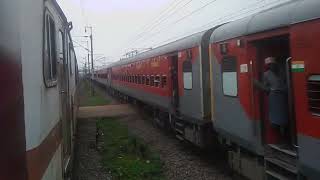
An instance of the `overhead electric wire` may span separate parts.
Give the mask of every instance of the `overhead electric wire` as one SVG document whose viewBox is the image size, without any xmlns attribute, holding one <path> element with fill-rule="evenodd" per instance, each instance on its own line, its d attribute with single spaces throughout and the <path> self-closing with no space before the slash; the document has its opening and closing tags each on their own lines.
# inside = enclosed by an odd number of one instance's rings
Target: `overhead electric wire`
<svg viewBox="0 0 320 180">
<path fill-rule="evenodd" d="M 166 11 L 170 12 L 171 9 L 175 9 L 178 5 L 184 1 L 185 0 L 182 0 L 178 1 L 178 3 L 177 4 L 173 4 L 178 0 L 174 0 L 168 7 L 169 8 L 167 8 L 159 14 L 159 15 L 156 19 L 155 21 L 151 21 L 151 23 L 154 23 L 150 25 L 152 26 L 160 20 L 164 18 L 166 14 L 164 14 L 168 12 Z M 150 26 L 148 22 L 142 29 L 146 29 L 149 25 Z M 174 6 L 171 6 L 172 5 Z"/>
<path fill-rule="evenodd" d="M 194 0 L 189 0 L 189 1 L 185 3 L 182 7 L 179 8 L 181 9 L 177 9 L 171 13 L 164 19 L 163 19 L 157 24 L 150 29 L 150 31 L 157 27 L 157 26 L 167 20 L 168 20 L 169 16 L 170 17 L 180 10 L 185 7 L 193 1 Z"/>
<path fill-rule="evenodd" d="M 235 16 L 239 16 L 244 17 L 248 15 L 250 15 L 259 9 L 263 8 L 267 6 L 275 5 L 279 5 L 282 3 L 276 3 L 280 1 L 276 0 L 269 3 L 261 5 L 262 6 L 255 7 L 251 9 L 250 9 L 248 7 L 238 10 L 236 13 L 232 13 L 222 17 L 218 18 L 215 20 L 208 23 L 197 28 L 195 28 L 187 33 L 184 33 L 184 35 L 190 34 L 191 33 L 193 34 L 205 30 L 205 27 L 215 24 L 217 25 L 223 23 L 228 22 L 228 21 L 233 19 Z M 185 37 L 180 35 L 168 39 L 157 44 L 160 45 L 161 45 L 171 41 L 179 38 L 180 37 Z M 265 0 L 261 0 L 261 1 L 254 3 L 254 7 L 256 4 L 260 4 L 262 1 L 266 1 Z M 243 12 L 242 11 L 246 10 L 248 9 L 250 10 Z M 238 13 L 241 12 L 242 12 L 243 13 Z M 286 2 L 288 2 L 287 0 Z M 229 17 L 230 16 L 232 17 Z M 230 18 L 227 18 L 228 17 Z"/>
<path fill-rule="evenodd" d="M 166 28 L 171 25 L 178 23 L 192 15 L 196 13 L 210 5 L 217 1 L 218 0 L 213 0 L 209 2 L 197 9 L 177 20 L 171 23 L 164 27 Z M 148 36 L 146 36 L 142 38 L 137 39 L 137 40 L 142 39 L 148 38 L 149 37 L 155 35 L 164 30 L 164 28 L 161 29 L 153 33 Z"/>
<path fill-rule="evenodd" d="M 168 20 L 168 18 L 172 16 L 179 11 L 185 7 L 193 1 L 194 0 L 190 0 L 188 1 L 184 4 L 178 9 L 175 9 L 178 5 L 184 1 L 185 0 L 182 0 L 180 1 L 174 6 L 173 11 L 169 14 L 166 15 L 168 16 L 163 16 L 163 17 L 154 22 L 154 24 L 149 27 L 151 28 L 146 28 L 143 32 L 139 33 L 133 41 L 131 41 L 128 43 L 130 47 L 134 42 L 135 42 L 140 39 L 149 31 L 151 31 L 159 26 L 159 25 L 167 20 Z"/>
<path fill-rule="evenodd" d="M 83 48 L 87 51 L 91 52 L 88 48 L 82 45 L 78 42 L 74 40 L 71 40 L 78 45 Z"/>
<path fill-rule="evenodd" d="M 170 12 L 173 9 L 182 2 L 185 0 L 179 0 L 181 1 L 175 0 L 174 0 L 166 9 L 159 13 L 158 17 L 156 17 L 154 21 L 149 22 L 142 27 L 139 31 L 143 31 L 141 32 L 133 38 L 138 38 L 145 33 L 143 32 L 149 29 L 149 28 L 153 26 L 157 23 L 158 23 L 159 20 L 164 19 L 162 18 L 166 16 L 166 13 Z M 178 1 L 178 2 L 176 5 L 175 2 L 176 2 Z"/>
<path fill-rule="evenodd" d="M 83 24 L 84 26 L 88 26 L 88 19 L 86 15 L 85 9 L 83 3 L 84 5 L 83 0 L 78 0 L 80 1 L 81 13 L 84 23 Z"/>
<path fill-rule="evenodd" d="M 187 34 L 192 33 L 192 34 L 200 32 L 206 29 L 205 28 L 205 27 L 210 25 L 214 23 L 218 23 L 222 21 L 226 21 L 227 22 L 226 18 L 230 16 L 236 16 L 250 14 L 250 12 L 254 12 L 257 8 L 261 8 L 260 5 L 259 7 L 255 7 L 255 9 L 254 10 L 250 9 L 248 14 L 248 12 L 242 13 L 238 13 L 253 7 L 246 7 L 239 10 L 238 9 L 236 13 L 230 13 L 222 17 L 220 17 L 214 20 L 215 21 L 210 21 L 209 23 L 202 25 L 199 27 L 195 28 L 188 32 L 183 34 L 182 37 Z M 161 42 L 160 44 L 167 42 L 170 40 L 180 37 L 182 36 L 180 35 L 179 35 Z M 251 5 L 255 6 L 266 0 L 261 0 L 257 2 L 252 4 Z"/>
</svg>

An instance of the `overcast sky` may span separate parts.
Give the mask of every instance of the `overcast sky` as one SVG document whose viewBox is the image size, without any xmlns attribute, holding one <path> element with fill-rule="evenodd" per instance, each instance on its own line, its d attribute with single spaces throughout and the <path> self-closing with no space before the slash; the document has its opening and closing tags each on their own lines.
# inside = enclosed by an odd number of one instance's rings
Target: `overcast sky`
<svg viewBox="0 0 320 180">
<path fill-rule="evenodd" d="M 68 19 L 73 22 L 74 28 L 72 33 L 75 43 L 78 61 L 81 68 L 85 62 L 86 52 L 82 46 L 86 47 L 86 38 L 77 37 L 85 35 L 84 26 L 93 26 L 94 46 L 94 50 L 97 67 L 112 61 L 118 61 L 122 55 L 134 48 L 144 48 L 155 47 L 162 45 L 180 38 L 209 28 L 217 24 L 246 16 L 253 13 L 290 0 L 57 0 L 64 11 Z M 98 57 L 107 57 L 102 59 Z"/>
</svg>

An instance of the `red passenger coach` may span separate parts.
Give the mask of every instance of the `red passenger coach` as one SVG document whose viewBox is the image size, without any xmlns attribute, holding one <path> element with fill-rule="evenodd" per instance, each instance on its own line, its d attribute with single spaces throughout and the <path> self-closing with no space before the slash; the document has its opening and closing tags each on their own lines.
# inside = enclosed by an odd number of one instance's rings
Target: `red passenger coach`
<svg viewBox="0 0 320 180">
<path fill-rule="evenodd" d="M 163 97 L 167 98 L 171 96 L 171 81 L 166 78 L 170 76 L 170 72 L 169 68 L 171 64 L 168 57 L 164 56 L 157 57 L 142 61 L 133 63 L 126 65 L 122 65 L 118 67 L 113 68 L 113 72 L 112 79 L 114 85 L 120 85 L 125 86 L 157 95 Z"/>
<path fill-rule="evenodd" d="M 186 139 L 200 146 L 204 146 L 210 139 L 203 133 L 212 130 L 210 118 L 210 98 L 206 98 L 210 96 L 209 85 L 209 65 L 208 56 L 209 38 L 213 29 L 207 31 L 198 33 L 174 42 L 138 55 L 132 58 L 126 59 L 113 64 L 104 72 L 108 71 L 109 75 L 103 74 L 97 75 L 100 77 L 110 77 L 108 78 L 98 78 L 97 81 L 110 87 L 114 93 L 119 93 L 126 98 L 132 98 L 144 103 L 152 107 L 157 120 L 161 125 L 166 126 L 173 127 L 177 133 L 177 137 Z M 106 83 L 109 79 L 110 84 Z"/>
<path fill-rule="evenodd" d="M 222 144 L 228 154 L 228 162 L 234 170 L 252 180 L 284 179 L 315 180 L 320 179 L 320 67 L 317 59 L 320 47 L 320 0 L 299 0 L 286 3 L 239 20 L 220 25 L 207 31 L 201 32 L 113 64 L 107 68 L 98 72 L 98 77 L 94 80 L 105 85 L 110 92 L 126 99 L 132 99 L 143 104 L 152 109 L 155 121 L 164 127 L 172 128 L 179 139 L 186 140 L 198 146 L 203 147 L 217 140 Z M 276 64 L 279 74 L 272 74 L 272 67 Z"/>
<path fill-rule="evenodd" d="M 212 77 L 213 110 L 212 117 L 215 129 L 226 140 L 237 144 L 242 148 L 263 156 L 267 177 L 285 177 L 295 179 L 297 173 L 309 179 L 318 179 L 320 175 L 320 119 L 319 115 L 320 85 L 320 68 L 317 56 L 320 46 L 318 40 L 320 36 L 320 14 L 318 10 L 320 6 L 320 1 L 313 0 L 311 1 L 300 1 L 286 4 L 254 15 L 222 26 L 211 35 L 211 63 L 213 78 Z M 255 80 L 263 81 L 263 75 L 266 70 L 264 59 L 268 57 L 275 57 L 280 67 L 285 73 L 287 83 L 288 95 L 289 120 L 285 137 L 277 130 L 271 126 L 269 114 L 269 104 L 268 95 L 255 87 Z M 248 170 L 255 168 L 247 165 L 242 171 Z M 233 165 L 237 164 L 237 158 L 234 159 Z M 239 151 L 234 154 L 230 152 L 234 158 Z"/>
</svg>

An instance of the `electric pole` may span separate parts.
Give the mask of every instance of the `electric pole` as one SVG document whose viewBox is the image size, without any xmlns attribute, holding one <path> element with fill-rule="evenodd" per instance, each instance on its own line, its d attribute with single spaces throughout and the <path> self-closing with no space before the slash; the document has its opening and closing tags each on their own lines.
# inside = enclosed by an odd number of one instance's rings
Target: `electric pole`
<svg viewBox="0 0 320 180">
<path fill-rule="evenodd" d="M 85 32 L 86 32 L 88 27 L 90 30 L 90 36 L 89 36 L 91 43 L 91 91 L 93 97 L 94 95 L 94 90 L 92 82 L 94 77 L 94 67 L 93 58 L 94 60 L 93 53 L 93 29 L 90 25 L 90 27 L 86 26 L 85 28 Z"/>
<path fill-rule="evenodd" d="M 90 55 L 89 48 L 89 43 L 90 42 L 86 41 L 87 43 L 88 55 L 87 59 L 88 67 L 88 71 L 90 75 L 90 61 L 89 63 L 90 59 Z"/>
<path fill-rule="evenodd" d="M 87 75 L 87 63 L 85 61 L 84 68 L 84 74 Z"/>
</svg>

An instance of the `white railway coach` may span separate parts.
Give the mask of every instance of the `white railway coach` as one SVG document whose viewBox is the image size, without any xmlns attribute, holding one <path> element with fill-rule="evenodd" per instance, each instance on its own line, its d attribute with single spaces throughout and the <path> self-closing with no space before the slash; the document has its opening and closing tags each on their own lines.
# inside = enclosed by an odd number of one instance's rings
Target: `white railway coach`
<svg viewBox="0 0 320 180">
<path fill-rule="evenodd" d="M 72 161 L 73 143 L 73 138 L 75 131 L 75 120 L 77 108 L 77 81 L 78 75 L 77 62 L 70 34 L 73 25 L 68 22 L 65 16 L 55 0 L 0 0 L 0 123 L 0 137 L 1 141 L 0 156 L 0 180 L 22 180 L 26 179 L 33 180 L 59 180 L 68 178 Z"/>
</svg>

